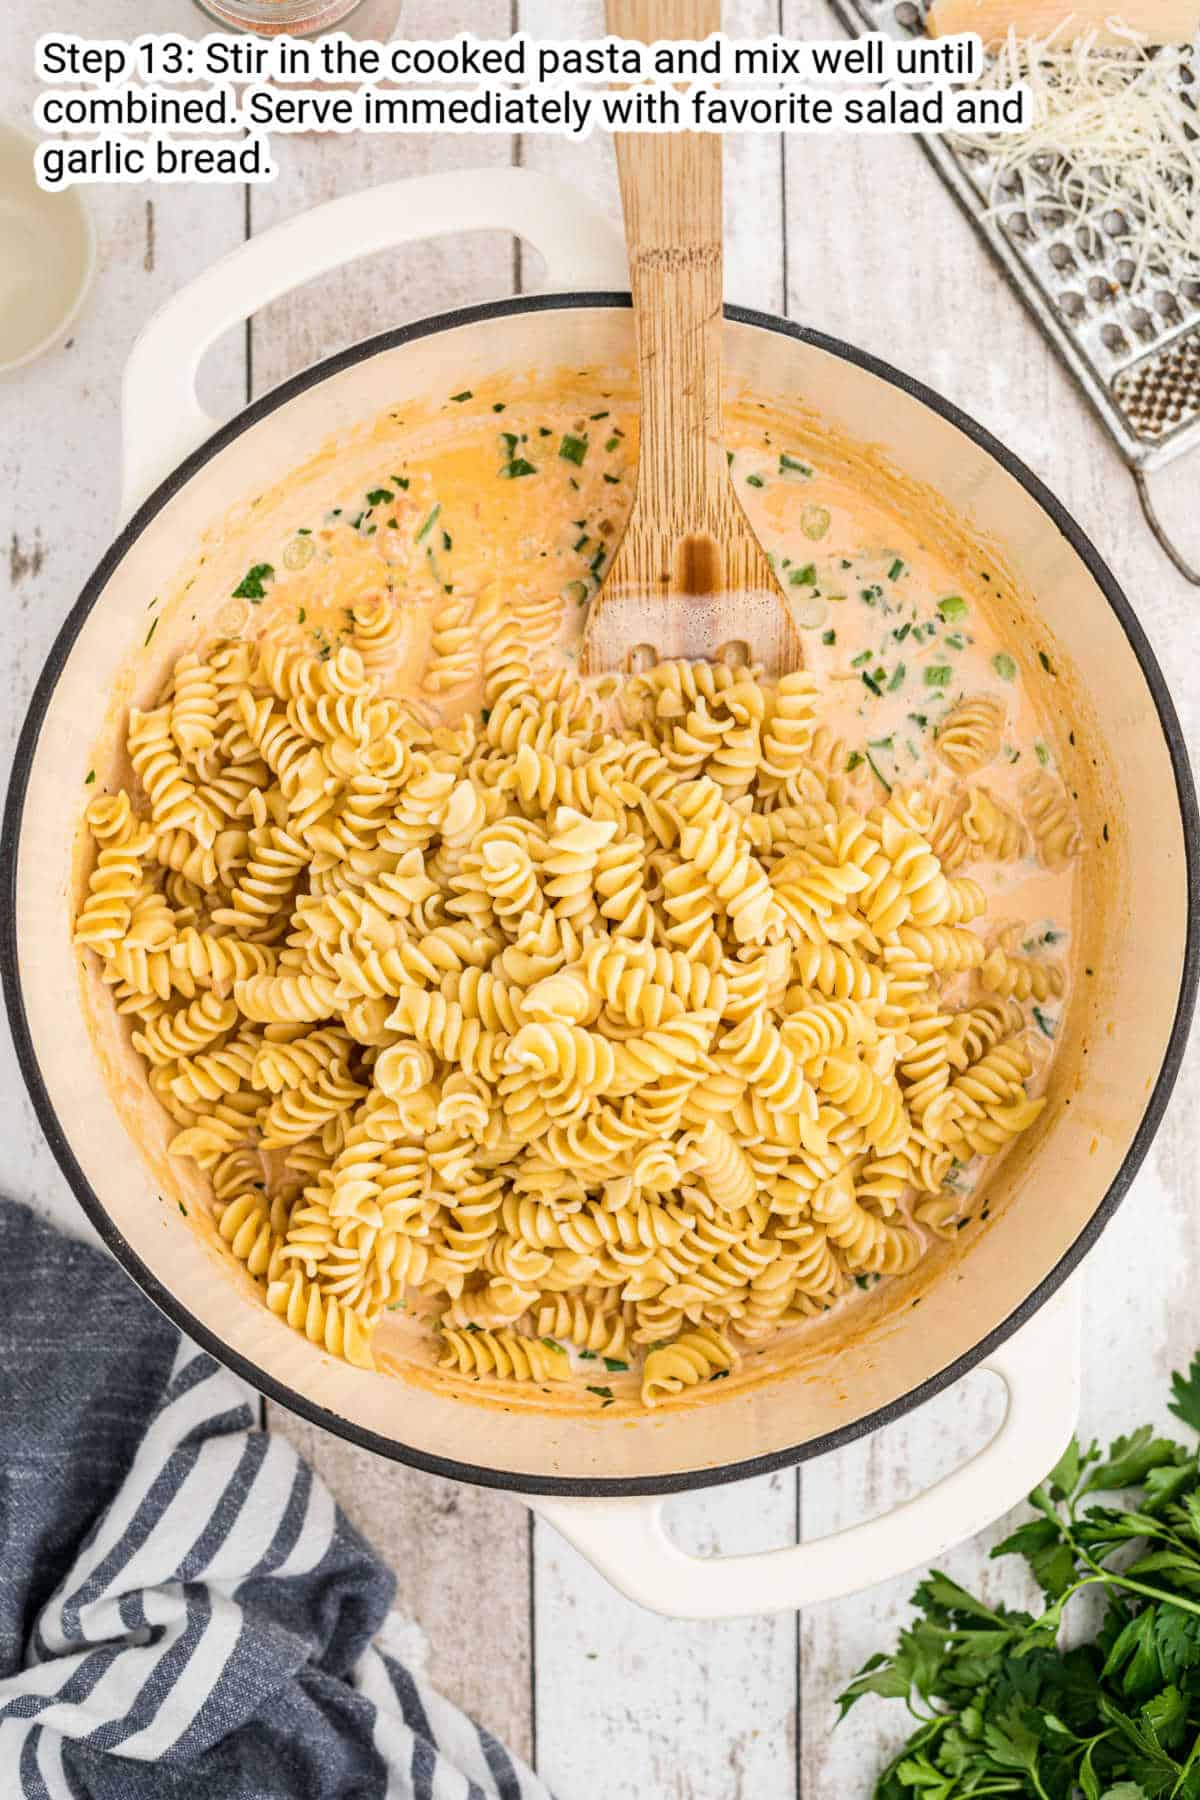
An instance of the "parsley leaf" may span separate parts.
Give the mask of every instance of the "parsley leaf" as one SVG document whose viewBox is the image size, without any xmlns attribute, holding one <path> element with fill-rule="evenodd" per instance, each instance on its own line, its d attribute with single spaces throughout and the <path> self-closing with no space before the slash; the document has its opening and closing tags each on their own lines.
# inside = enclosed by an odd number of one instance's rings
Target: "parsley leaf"
<svg viewBox="0 0 1200 1800">
<path fill-rule="evenodd" d="M 985 1795 L 1065 1800 L 1200 1800 L 1200 1454 L 1144 1425 L 1116 1438 L 1106 1451 L 1074 1439 L 1029 1500 L 1034 1512 L 991 1552 L 995 1557 L 1021 1557 L 1043 1592 L 1043 1611 L 1032 1613 L 986 1602 L 934 1570 L 912 1596 L 916 1614 L 890 1654 L 873 1654 L 840 1696 L 841 1716 L 868 1694 L 907 1703 L 918 1725 L 874 1784 L 875 1800 L 968 1800 Z M 1186 1373 L 1173 1376 L 1171 1412 L 1200 1433 L 1200 1354 Z M 1068 1617 L 1078 1595 L 1088 1598 Z"/>
<path fill-rule="evenodd" d="M 249 599 L 256 602 L 265 597 L 264 581 L 274 577 L 274 567 L 267 563 L 261 563 L 251 567 L 233 592 L 233 597 Z"/>
</svg>

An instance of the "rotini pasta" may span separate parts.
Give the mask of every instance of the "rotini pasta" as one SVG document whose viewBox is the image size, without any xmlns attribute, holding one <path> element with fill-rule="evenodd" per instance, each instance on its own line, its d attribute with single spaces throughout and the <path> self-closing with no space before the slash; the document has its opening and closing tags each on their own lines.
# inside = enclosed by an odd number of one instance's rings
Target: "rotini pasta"
<svg viewBox="0 0 1200 1800">
<path fill-rule="evenodd" d="M 966 672 L 968 636 L 948 629 L 968 611 L 958 595 L 938 602 L 939 627 L 865 579 L 859 600 L 883 636 L 836 671 L 857 698 L 919 686 L 892 730 L 868 737 L 818 662 L 770 684 L 742 661 L 662 661 L 589 685 L 555 655 L 549 642 L 595 581 L 555 591 L 457 579 L 448 519 L 390 480 L 378 513 L 351 524 L 359 554 L 375 526 L 390 545 L 385 578 L 329 579 L 319 616 L 264 614 L 259 638 L 203 641 L 179 657 L 153 704 L 129 713 L 131 781 L 87 806 L 95 853 L 74 932 L 144 1066 L 149 1090 L 177 1125 L 170 1147 L 208 1177 L 218 1238 L 276 1316 L 322 1351 L 370 1370 L 389 1310 L 408 1310 L 448 1381 L 513 1382 L 559 1394 L 574 1380 L 585 1405 L 670 1405 L 739 1371 L 745 1354 L 880 1277 L 905 1277 L 934 1240 L 956 1236 L 982 1165 L 1040 1116 L 1038 1043 L 1057 1033 L 1067 978 L 1050 926 L 1017 924 L 1006 897 L 1031 870 L 1045 889 L 1081 848 L 1077 812 L 1044 744 L 1017 771 L 1021 708 Z M 594 520 L 573 541 L 595 575 L 612 527 Z M 837 591 L 822 641 L 832 652 L 855 595 Z M 509 480 L 542 453 L 507 431 Z M 790 580 L 808 593 L 826 576 L 810 549 Z M 993 658 L 994 685 L 1016 696 L 1013 659 Z"/>
</svg>

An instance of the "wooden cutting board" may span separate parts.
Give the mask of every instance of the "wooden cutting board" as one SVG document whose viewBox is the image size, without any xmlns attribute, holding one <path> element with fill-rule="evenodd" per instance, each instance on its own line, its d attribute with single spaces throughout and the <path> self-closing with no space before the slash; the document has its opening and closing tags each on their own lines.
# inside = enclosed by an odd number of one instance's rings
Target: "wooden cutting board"
<svg viewBox="0 0 1200 1800">
<path fill-rule="evenodd" d="M 1106 27 L 1114 19 L 1156 43 L 1176 43 L 1192 41 L 1200 31 L 1200 5 L 1194 0 L 936 0 L 927 19 L 927 29 L 934 37 L 976 30 L 987 44 L 1003 39 L 1011 26 L 1020 38 L 1044 38 L 1065 24 L 1061 40 L 1064 44 L 1093 29 L 1101 41 L 1119 41 Z"/>
</svg>

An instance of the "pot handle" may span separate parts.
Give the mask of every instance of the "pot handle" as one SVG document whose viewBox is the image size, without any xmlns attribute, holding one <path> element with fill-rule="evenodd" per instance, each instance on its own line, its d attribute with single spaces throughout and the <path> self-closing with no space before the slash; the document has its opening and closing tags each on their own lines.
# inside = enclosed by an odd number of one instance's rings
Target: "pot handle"
<svg viewBox="0 0 1200 1800">
<path fill-rule="evenodd" d="M 732 1556 L 697 1557 L 682 1550 L 665 1532 L 663 1498 L 571 1499 L 526 1496 L 527 1504 L 573 1545 L 623 1594 L 652 1611 L 680 1618 L 713 1619 L 787 1611 L 854 1593 L 939 1558 L 948 1548 L 985 1528 L 1019 1502 L 1051 1470 L 1070 1438 L 1078 1411 L 1083 1294 L 1078 1277 L 1051 1299 L 1021 1331 L 988 1356 L 980 1367 L 1001 1379 L 1008 1393 L 1004 1418 L 994 1437 L 964 1465 L 889 1513 L 821 1538 L 778 1550 Z"/>
<path fill-rule="evenodd" d="M 386 183 L 315 207 L 247 240 L 170 298 L 142 330 L 132 349 L 124 376 L 122 522 L 181 460 L 214 432 L 220 424 L 198 404 L 195 375 L 206 350 L 224 333 L 282 294 L 356 258 L 411 241 L 479 229 L 506 229 L 530 241 L 546 260 L 545 290 L 626 289 L 629 283 L 622 234 L 583 201 L 574 187 L 533 171 L 508 167 L 457 171 Z"/>
</svg>

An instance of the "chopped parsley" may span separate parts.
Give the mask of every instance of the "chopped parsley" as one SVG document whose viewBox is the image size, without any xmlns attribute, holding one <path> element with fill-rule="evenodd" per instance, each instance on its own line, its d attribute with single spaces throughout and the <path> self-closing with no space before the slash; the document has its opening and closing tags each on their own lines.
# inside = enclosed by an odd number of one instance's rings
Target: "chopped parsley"
<svg viewBox="0 0 1200 1800">
<path fill-rule="evenodd" d="M 603 1359 L 605 1364 L 606 1370 L 610 1372 L 626 1372 L 629 1366 L 626 1361 L 606 1356 Z"/>
<path fill-rule="evenodd" d="M 457 403 L 461 403 L 473 397 L 473 391 L 468 388 L 450 396 L 451 401 Z"/>
<path fill-rule="evenodd" d="M 797 473 L 807 478 L 811 477 L 813 472 L 809 465 L 785 452 L 779 456 L 779 471 L 781 475 L 789 473 Z"/>
<path fill-rule="evenodd" d="M 1044 651 L 1039 650 L 1038 655 L 1041 665 L 1046 672 L 1053 675 L 1054 671 L 1047 655 Z"/>
<path fill-rule="evenodd" d="M 822 643 L 826 645 L 833 645 L 837 642 L 836 635 L 836 631 L 832 629 L 828 629 L 822 633 Z"/>
<path fill-rule="evenodd" d="M 297 620 L 298 623 L 303 624 L 306 622 L 306 609 L 302 606 L 298 609 Z"/>
<path fill-rule="evenodd" d="M 233 597 L 249 599 L 256 602 L 265 597 L 264 581 L 274 576 L 273 566 L 267 563 L 260 563 L 251 567 L 233 592 Z"/>
<path fill-rule="evenodd" d="M 746 477 L 746 482 L 749 487 L 761 488 L 765 485 L 762 477 L 756 474 L 751 474 Z"/>
<path fill-rule="evenodd" d="M 559 457 L 577 466 L 582 466 L 588 449 L 588 440 L 586 436 L 580 437 L 569 434 L 565 434 L 562 438 L 559 449 Z"/>
<path fill-rule="evenodd" d="M 514 457 L 498 471 L 502 479 L 513 479 L 531 475 L 537 472 L 535 466 L 523 457 Z"/>
<path fill-rule="evenodd" d="M 375 505 L 389 503 L 394 497 L 392 490 L 380 487 L 369 491 L 366 497 L 369 506 L 374 507 Z"/>
<path fill-rule="evenodd" d="M 610 1387 L 595 1385 L 588 1385 L 586 1391 L 592 1393 L 605 1400 L 611 1401 L 615 1398 Z"/>
<path fill-rule="evenodd" d="M 789 584 L 795 586 L 810 585 L 817 586 L 817 575 L 814 563 L 809 563 L 800 568 L 792 570 L 789 575 Z"/>
<path fill-rule="evenodd" d="M 96 773 L 94 769 L 91 769 L 85 778 L 84 785 L 90 785 L 94 783 L 96 778 Z"/>
<path fill-rule="evenodd" d="M 492 406 L 492 411 L 495 413 L 502 413 L 506 408 L 506 403 L 502 402 L 495 402 Z"/>
<path fill-rule="evenodd" d="M 1017 666 L 1013 658 L 1006 652 L 1000 651 L 991 658 L 991 664 L 997 675 L 1005 681 L 1011 682 L 1016 679 L 1017 671 Z"/>
<path fill-rule="evenodd" d="M 618 448 L 620 441 L 620 437 L 614 434 L 608 438 L 605 443 L 604 448 L 607 453 L 611 453 Z"/>
<path fill-rule="evenodd" d="M 563 1346 L 551 1337 L 545 1336 L 539 1341 L 547 1348 L 560 1354 L 565 1354 Z"/>
</svg>

